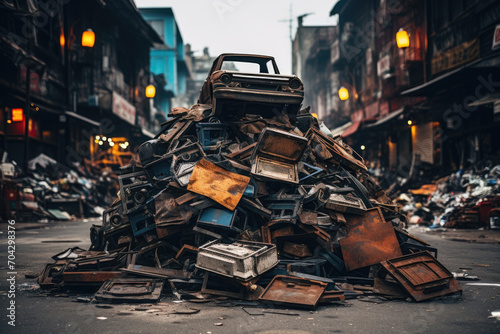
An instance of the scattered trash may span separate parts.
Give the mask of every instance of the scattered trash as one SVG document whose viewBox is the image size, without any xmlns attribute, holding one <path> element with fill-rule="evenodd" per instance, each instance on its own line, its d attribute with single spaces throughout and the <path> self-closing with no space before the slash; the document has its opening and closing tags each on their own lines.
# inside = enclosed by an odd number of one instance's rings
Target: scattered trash
<svg viewBox="0 0 500 334">
<path fill-rule="evenodd" d="M 0 202 L 0 211 L 2 217 L 12 217 L 19 221 L 34 221 L 47 222 L 51 220 L 66 221 L 86 217 L 97 217 L 102 215 L 103 208 L 111 204 L 116 193 L 117 181 L 114 171 L 107 167 L 102 167 L 86 159 L 72 169 L 57 162 L 44 154 L 41 154 L 28 162 L 28 169 L 22 171 L 16 166 L 11 173 L 1 173 L 0 188 L 1 197 Z M 7 164 L 0 164 L 2 167 Z"/>
</svg>

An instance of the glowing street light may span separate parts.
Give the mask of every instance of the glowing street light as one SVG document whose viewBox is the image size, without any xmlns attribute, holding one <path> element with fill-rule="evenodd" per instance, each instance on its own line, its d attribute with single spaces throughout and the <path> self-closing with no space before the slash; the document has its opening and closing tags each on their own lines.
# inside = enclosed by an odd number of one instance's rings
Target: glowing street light
<svg viewBox="0 0 500 334">
<path fill-rule="evenodd" d="M 405 48 L 409 47 L 410 43 L 409 39 L 408 32 L 402 28 L 397 32 L 396 36 L 396 40 L 398 48 Z"/>
<path fill-rule="evenodd" d="M 92 29 L 88 29 L 84 31 L 82 35 L 82 46 L 85 47 L 91 48 L 94 46 L 95 42 L 95 34 Z"/>
<path fill-rule="evenodd" d="M 151 85 L 148 85 L 145 90 L 145 94 L 147 98 L 154 98 L 155 96 L 156 90 L 155 86 Z"/>
<path fill-rule="evenodd" d="M 347 88 L 343 87 L 341 87 L 338 91 L 338 93 L 340 100 L 344 101 L 348 99 L 349 99 L 349 92 Z"/>
</svg>

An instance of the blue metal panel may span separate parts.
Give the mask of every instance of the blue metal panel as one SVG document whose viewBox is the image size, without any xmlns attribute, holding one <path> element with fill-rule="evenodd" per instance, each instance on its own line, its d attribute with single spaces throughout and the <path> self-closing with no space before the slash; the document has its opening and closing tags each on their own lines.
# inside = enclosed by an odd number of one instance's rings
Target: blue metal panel
<svg viewBox="0 0 500 334">
<path fill-rule="evenodd" d="M 213 225 L 217 225 L 231 228 L 234 217 L 235 212 L 230 211 L 228 210 L 212 208 L 207 208 L 202 211 L 200 215 L 199 223 Z"/>
</svg>

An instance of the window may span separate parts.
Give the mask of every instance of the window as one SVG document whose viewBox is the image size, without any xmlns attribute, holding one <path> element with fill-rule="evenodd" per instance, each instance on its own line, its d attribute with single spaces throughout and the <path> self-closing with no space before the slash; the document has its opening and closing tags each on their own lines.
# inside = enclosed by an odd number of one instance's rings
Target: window
<svg viewBox="0 0 500 334">
<path fill-rule="evenodd" d="M 163 40 L 165 40 L 164 35 L 164 22 L 161 20 L 151 20 L 147 22 L 151 25 L 151 26 Z"/>
</svg>

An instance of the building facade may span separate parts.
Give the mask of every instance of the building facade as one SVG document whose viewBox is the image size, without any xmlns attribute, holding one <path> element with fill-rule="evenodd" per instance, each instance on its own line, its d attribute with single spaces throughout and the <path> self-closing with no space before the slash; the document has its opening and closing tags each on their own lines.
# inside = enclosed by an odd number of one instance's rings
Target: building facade
<svg viewBox="0 0 500 334">
<path fill-rule="evenodd" d="M 148 130 L 151 123 L 149 103 L 144 91 L 149 82 L 149 50 L 153 43 L 162 43 L 161 39 L 140 15 L 132 0 L 120 0 L 105 3 L 101 1 L 65 2 L 31 1 L 0 1 L 0 107 L 2 111 L 2 135 L 3 151 L 20 164 L 42 152 L 63 163 L 71 165 L 89 160 L 101 159 L 105 156 L 130 152 L 133 147 L 152 135 Z M 121 138 L 113 149 L 112 138 Z M 98 140 L 106 137 L 105 142 Z"/>
<path fill-rule="evenodd" d="M 302 21 L 303 17 L 298 17 L 298 28 L 293 43 L 293 56 L 292 61 L 293 73 L 299 77 L 304 83 L 304 99 L 303 106 L 311 106 L 311 112 L 316 113 L 321 120 L 329 127 L 335 127 L 337 124 L 342 123 L 347 119 L 339 113 L 339 100 L 337 94 L 339 85 L 337 72 L 333 68 L 331 61 L 331 46 L 338 37 L 338 30 L 336 26 L 303 26 Z"/>
<path fill-rule="evenodd" d="M 438 170 L 444 173 L 470 167 L 479 168 L 491 162 L 500 163 L 499 84 L 500 40 L 500 1 L 436 0 L 402 0 L 398 1 L 378 0 L 371 1 L 341 0 L 332 8 L 331 15 L 338 15 L 339 40 L 332 44 L 331 59 L 334 71 L 338 71 L 340 80 L 349 91 L 349 99 L 341 101 L 338 113 L 349 113 L 351 124 L 341 130 L 341 136 L 365 157 L 370 165 L 380 167 L 394 177 L 410 180 L 426 174 L 432 176 Z M 406 37 L 408 45 L 398 45 L 398 36 Z"/>
<path fill-rule="evenodd" d="M 173 107 L 191 107 L 186 95 L 187 84 L 191 77 L 190 69 L 186 60 L 186 52 L 184 42 L 173 12 L 171 8 L 141 8 L 140 11 L 145 20 L 149 23 L 162 39 L 163 43 L 154 45 L 154 48 L 150 52 L 150 71 L 156 75 L 163 75 L 165 80 L 159 96 L 155 97 L 155 108 L 166 116 Z"/>
</svg>

